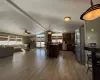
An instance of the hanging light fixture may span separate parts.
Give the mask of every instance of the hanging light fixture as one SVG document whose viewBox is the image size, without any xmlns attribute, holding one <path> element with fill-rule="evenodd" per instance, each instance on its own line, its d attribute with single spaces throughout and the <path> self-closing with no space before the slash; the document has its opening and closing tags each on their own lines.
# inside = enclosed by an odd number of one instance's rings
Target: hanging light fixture
<svg viewBox="0 0 100 80">
<path fill-rule="evenodd" d="M 93 20 L 99 17 L 100 17 L 100 4 L 98 4 L 94 5 L 92 0 L 89 2 L 91 3 L 91 7 L 85 12 L 81 15 L 80 19 L 83 20 Z"/>
<path fill-rule="evenodd" d="M 50 29 L 50 24 L 49 27 L 48 34 L 51 35 L 52 33 Z"/>
<path fill-rule="evenodd" d="M 49 36 L 51 34 L 53 33 L 50 31 L 48 31 Z"/>
</svg>

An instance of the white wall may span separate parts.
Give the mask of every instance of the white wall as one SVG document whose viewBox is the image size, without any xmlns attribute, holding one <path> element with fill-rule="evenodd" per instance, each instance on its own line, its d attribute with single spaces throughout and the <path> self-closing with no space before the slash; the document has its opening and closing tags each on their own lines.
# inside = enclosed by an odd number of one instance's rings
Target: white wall
<svg viewBox="0 0 100 80">
<path fill-rule="evenodd" d="M 92 21 L 85 21 L 85 41 L 86 45 L 88 43 L 97 43 L 97 47 L 100 47 L 100 18 L 98 18 Z M 94 29 L 94 31 L 91 31 L 91 29 Z"/>
</svg>

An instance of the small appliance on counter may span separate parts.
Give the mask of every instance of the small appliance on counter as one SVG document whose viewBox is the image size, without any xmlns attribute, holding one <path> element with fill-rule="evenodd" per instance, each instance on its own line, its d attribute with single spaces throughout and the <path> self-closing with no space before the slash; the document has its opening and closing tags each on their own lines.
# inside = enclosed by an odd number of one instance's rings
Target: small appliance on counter
<svg viewBox="0 0 100 80">
<path fill-rule="evenodd" d="M 87 47 L 96 48 L 97 47 L 96 43 L 89 43 L 88 42 Z"/>
</svg>

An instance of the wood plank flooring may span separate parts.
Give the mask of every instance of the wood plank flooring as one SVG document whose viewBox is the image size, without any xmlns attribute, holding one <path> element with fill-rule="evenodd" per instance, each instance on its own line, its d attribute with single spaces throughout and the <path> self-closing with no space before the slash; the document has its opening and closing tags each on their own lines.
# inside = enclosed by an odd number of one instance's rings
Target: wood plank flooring
<svg viewBox="0 0 100 80">
<path fill-rule="evenodd" d="M 86 74 L 86 68 L 84 66 L 79 64 L 75 59 L 74 55 L 70 52 L 63 51 L 61 52 L 62 54 L 58 57 L 60 58 L 51 59 L 46 57 L 46 54 L 44 49 L 36 49 L 35 51 L 31 51 L 26 53 L 21 52 L 19 53 L 15 53 L 13 56 L 5 58 L 0 59 L 0 80 L 93 80 L 91 79 L 91 75 L 90 71 L 89 74 Z"/>
</svg>

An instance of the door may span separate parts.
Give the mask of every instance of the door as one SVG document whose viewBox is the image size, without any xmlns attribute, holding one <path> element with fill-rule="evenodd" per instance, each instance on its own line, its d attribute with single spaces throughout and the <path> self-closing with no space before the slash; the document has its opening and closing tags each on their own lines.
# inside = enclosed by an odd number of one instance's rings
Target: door
<svg viewBox="0 0 100 80">
<path fill-rule="evenodd" d="M 36 47 L 41 48 L 45 47 L 45 35 L 44 34 L 40 34 L 36 36 Z"/>
</svg>

